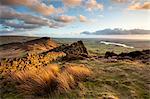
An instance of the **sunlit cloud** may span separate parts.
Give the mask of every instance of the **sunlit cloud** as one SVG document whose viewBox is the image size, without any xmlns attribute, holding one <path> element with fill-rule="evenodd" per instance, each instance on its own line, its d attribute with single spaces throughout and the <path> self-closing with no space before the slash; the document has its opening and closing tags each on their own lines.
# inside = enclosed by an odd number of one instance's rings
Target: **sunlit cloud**
<svg viewBox="0 0 150 99">
<path fill-rule="evenodd" d="M 103 4 L 99 3 L 95 0 L 89 0 L 86 4 L 88 11 L 91 11 L 95 9 L 99 9 L 102 10 L 103 8 Z"/>
<path fill-rule="evenodd" d="M 0 0 L 0 29 L 3 33 L 15 31 L 26 31 L 31 30 L 36 32 L 40 32 L 34 30 L 41 29 L 42 33 L 46 31 L 45 30 L 46 28 L 49 33 L 71 33 L 85 30 L 90 31 L 98 30 L 100 28 L 104 29 L 105 28 L 128 28 L 126 29 L 136 28 L 149 29 L 149 17 L 148 19 L 149 13 L 147 12 L 150 8 L 150 3 L 146 0 Z M 145 11 L 138 11 L 140 10 L 147 10 Z M 130 10 L 136 10 L 134 11 L 128 11 Z M 134 15 L 135 16 L 130 16 L 130 15 Z"/>
<path fill-rule="evenodd" d="M 70 6 L 77 6 L 81 5 L 82 1 L 83 0 L 62 0 L 65 5 Z"/>
<path fill-rule="evenodd" d="M 19 5 L 25 6 L 31 9 L 32 9 L 32 10 L 47 16 L 49 15 L 60 11 L 60 9 L 57 9 L 52 5 L 47 6 L 45 3 L 40 2 L 40 0 L 1 0 L 0 3 L 0 4 L 4 5 L 15 6 L 21 6 Z"/>
<path fill-rule="evenodd" d="M 17 29 L 31 29 L 40 27 L 45 26 L 47 26 L 51 28 L 59 27 L 59 24 L 52 19 L 48 19 L 43 17 L 38 16 L 34 16 L 26 14 L 24 14 L 17 12 L 13 9 L 7 6 L 1 6 L 0 4 L 0 22 L 1 24 L 6 26 L 7 27 L 11 27 Z"/>
<path fill-rule="evenodd" d="M 138 3 L 133 4 L 128 7 L 128 10 L 149 10 L 150 8 L 150 2 L 144 2 L 142 5 L 139 1 Z"/>
<path fill-rule="evenodd" d="M 79 18 L 80 22 L 87 22 L 87 18 L 85 16 L 81 15 L 79 15 Z"/>
<path fill-rule="evenodd" d="M 55 19 L 55 20 L 60 22 L 69 23 L 75 21 L 76 17 L 72 16 L 64 15 L 62 15 L 56 18 Z"/>
</svg>

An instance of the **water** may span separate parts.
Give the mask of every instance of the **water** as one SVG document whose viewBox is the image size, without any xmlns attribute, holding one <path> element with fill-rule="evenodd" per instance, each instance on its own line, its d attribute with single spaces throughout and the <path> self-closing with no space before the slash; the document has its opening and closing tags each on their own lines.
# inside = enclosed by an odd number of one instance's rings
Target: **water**
<svg viewBox="0 0 150 99">
<path fill-rule="evenodd" d="M 112 45 L 114 45 L 127 48 L 135 48 L 133 46 L 129 46 L 125 44 L 112 42 L 100 41 L 101 44 Z"/>
</svg>

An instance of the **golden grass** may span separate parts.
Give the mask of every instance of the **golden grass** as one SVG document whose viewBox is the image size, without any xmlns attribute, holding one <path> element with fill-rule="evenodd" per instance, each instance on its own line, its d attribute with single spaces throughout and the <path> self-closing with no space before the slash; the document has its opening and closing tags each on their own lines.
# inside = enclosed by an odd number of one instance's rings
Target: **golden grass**
<svg viewBox="0 0 150 99">
<path fill-rule="evenodd" d="M 58 65 L 56 64 L 48 64 L 46 68 L 44 68 L 51 71 L 55 74 L 57 74 L 60 70 Z"/>
<path fill-rule="evenodd" d="M 92 72 L 90 72 L 92 71 L 83 65 L 78 65 L 80 66 L 74 65 L 72 65 L 70 66 L 65 67 L 64 71 L 67 72 L 72 75 L 78 80 L 80 80 L 84 79 L 89 76 L 90 76 Z"/>
<path fill-rule="evenodd" d="M 57 94 L 61 93 L 65 93 L 68 92 L 76 86 L 78 80 L 77 78 L 81 79 L 80 80 L 87 77 L 88 76 L 90 76 L 91 72 L 88 68 L 79 66 L 68 66 L 62 71 L 60 70 L 58 65 L 54 64 L 50 64 L 46 67 L 32 68 L 27 70 L 21 71 L 16 72 L 12 74 L 11 78 L 13 82 L 17 83 L 16 87 L 19 91 L 20 92 L 24 94 L 39 95 L 48 95 L 53 93 L 57 93 Z"/>
<path fill-rule="evenodd" d="M 27 71 L 23 71 L 17 72 L 12 76 L 12 80 L 20 84 L 17 87 L 17 89 L 20 89 L 18 90 L 26 94 L 30 94 L 41 95 L 43 94 L 52 92 L 54 88 L 52 88 L 56 86 L 57 85 L 53 82 L 55 82 L 55 76 L 53 72 L 49 69 L 40 68 L 36 68 L 34 69 L 30 69 Z"/>
<path fill-rule="evenodd" d="M 74 89 L 74 87 L 76 83 L 73 77 L 73 76 L 66 72 L 65 72 L 58 74 L 58 77 L 56 78 L 58 82 L 58 92 L 61 93 L 69 92 L 73 87 Z"/>
</svg>

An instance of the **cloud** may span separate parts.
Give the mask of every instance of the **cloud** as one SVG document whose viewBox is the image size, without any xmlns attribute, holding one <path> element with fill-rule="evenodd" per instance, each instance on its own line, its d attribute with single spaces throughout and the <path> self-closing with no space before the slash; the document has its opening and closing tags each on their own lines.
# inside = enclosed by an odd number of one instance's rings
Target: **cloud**
<svg viewBox="0 0 150 99">
<path fill-rule="evenodd" d="M 55 17 L 55 21 L 61 22 L 68 23 L 75 21 L 76 17 L 73 16 L 63 15 L 61 16 L 60 16 L 56 18 Z"/>
<path fill-rule="evenodd" d="M 130 0 L 112 0 L 113 2 L 118 3 L 125 3 L 129 1 Z M 133 1 L 134 1 L 135 0 L 133 0 Z"/>
<path fill-rule="evenodd" d="M 53 13 L 57 13 L 61 10 L 59 9 L 54 8 L 54 6 L 52 5 L 48 6 L 44 3 L 40 2 L 40 0 L 1 0 L 0 3 L 2 5 L 18 6 L 22 5 L 23 6 L 25 6 L 31 9 L 32 9 L 32 10 L 47 16 Z"/>
<path fill-rule="evenodd" d="M 65 5 L 70 6 L 79 6 L 82 2 L 82 0 L 62 0 Z"/>
<path fill-rule="evenodd" d="M 79 18 L 80 22 L 87 22 L 87 18 L 85 16 L 81 15 L 79 15 Z"/>
<path fill-rule="evenodd" d="M 119 4 L 124 3 L 131 3 L 132 4 L 143 0 L 111 0 L 115 3 L 121 3 Z"/>
<path fill-rule="evenodd" d="M 63 0 L 61 1 L 65 4 L 64 5 L 71 7 L 79 6 L 85 8 L 87 8 L 88 11 L 97 10 L 99 9 L 102 10 L 104 6 L 102 5 L 104 4 L 99 3 L 95 0 Z"/>
<path fill-rule="evenodd" d="M 9 27 L 17 29 L 30 29 L 37 28 L 40 26 L 37 24 L 28 24 L 23 22 L 23 21 L 15 19 L 8 19 L 6 20 L 0 20 L 1 24 L 3 24 L 3 25 L 8 27 L 9 25 Z M 8 28 L 8 29 L 9 29 L 10 28 Z"/>
<path fill-rule="evenodd" d="M 129 10 L 149 10 L 150 8 L 150 2 L 145 2 L 142 4 L 138 2 L 139 3 L 134 3 L 134 4 L 129 6 L 128 9 Z"/>
<path fill-rule="evenodd" d="M 1 6 L 0 4 L 0 23 L 3 25 L 7 27 L 11 27 L 15 29 L 31 29 L 40 27 L 45 26 L 50 26 L 48 27 L 53 28 L 61 26 L 62 25 L 56 22 L 52 19 L 48 19 L 43 17 L 39 17 L 30 15 L 24 14 L 17 12 L 11 8 L 6 6 Z"/>
<path fill-rule="evenodd" d="M 92 11 L 94 9 L 98 9 L 102 10 L 103 8 L 103 4 L 99 3 L 95 0 L 89 0 L 86 4 L 86 5 L 88 9 L 88 11 Z"/>
</svg>

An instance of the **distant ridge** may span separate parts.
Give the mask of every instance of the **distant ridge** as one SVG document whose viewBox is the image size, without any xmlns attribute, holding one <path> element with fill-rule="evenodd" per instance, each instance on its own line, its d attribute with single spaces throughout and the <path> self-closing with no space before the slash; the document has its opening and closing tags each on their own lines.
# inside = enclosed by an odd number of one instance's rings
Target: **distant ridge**
<svg viewBox="0 0 150 99">
<path fill-rule="evenodd" d="M 111 29 L 107 28 L 109 29 L 99 30 L 94 32 L 90 32 L 86 31 L 81 33 L 81 34 L 92 35 L 127 35 L 132 34 L 130 35 L 135 34 L 139 35 L 146 34 L 150 34 L 150 30 L 138 29 L 125 30 L 117 28 L 113 29 Z"/>
</svg>

